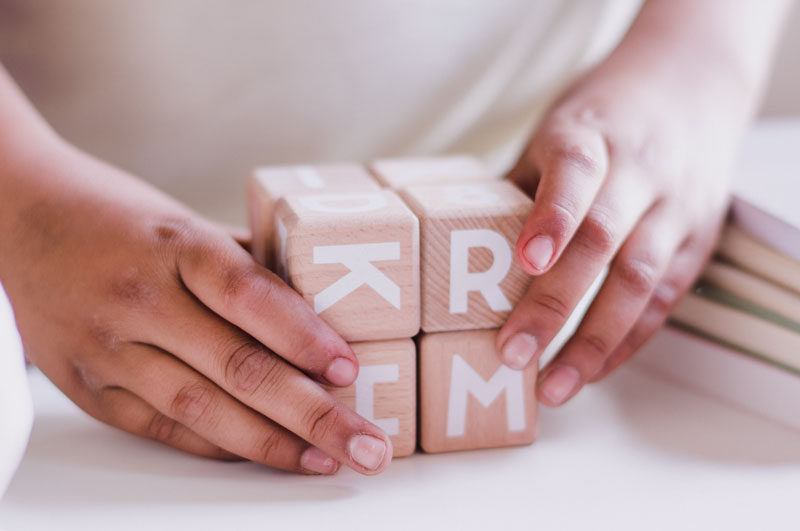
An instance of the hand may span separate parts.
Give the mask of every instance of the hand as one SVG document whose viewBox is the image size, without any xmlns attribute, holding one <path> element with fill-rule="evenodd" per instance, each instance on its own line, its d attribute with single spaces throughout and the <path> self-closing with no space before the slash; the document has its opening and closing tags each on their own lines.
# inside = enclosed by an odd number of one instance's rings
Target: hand
<svg viewBox="0 0 800 531">
<path fill-rule="evenodd" d="M 111 425 L 194 454 L 225 459 L 241 457 L 293 472 L 331 474 L 343 463 L 364 474 L 377 474 L 390 463 L 392 451 L 388 437 L 378 428 L 339 403 L 312 380 L 339 386 L 351 385 L 357 374 L 357 360 L 346 342 L 315 315 L 307 302 L 270 272 L 257 265 L 229 235 L 143 183 L 71 149 L 65 147 L 19 182 L 30 182 L 14 203 L 18 206 L 1 247 L 0 274 L 12 302 L 28 357 L 63 391 L 89 414 Z"/>
<path fill-rule="evenodd" d="M 699 77 L 693 85 L 672 86 L 651 72 L 634 76 L 621 59 L 613 59 L 574 84 L 547 114 L 509 177 L 536 199 L 517 244 L 516 256 L 523 269 L 536 277 L 498 336 L 498 349 L 507 365 L 519 368 L 535 363 L 597 276 L 609 265 L 609 274 L 573 337 L 540 373 L 538 396 L 545 405 L 558 406 L 575 395 L 585 383 L 599 380 L 627 359 L 663 324 L 674 305 L 695 280 L 712 251 L 727 207 L 729 165 L 747 114 L 730 110 L 735 99 Z"/>
</svg>

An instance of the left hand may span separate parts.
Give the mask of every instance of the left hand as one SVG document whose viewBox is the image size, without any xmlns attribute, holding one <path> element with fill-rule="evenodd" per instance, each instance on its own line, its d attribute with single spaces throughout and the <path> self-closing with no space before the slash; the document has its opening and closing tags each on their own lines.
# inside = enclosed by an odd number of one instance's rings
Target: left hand
<svg viewBox="0 0 800 531">
<path fill-rule="evenodd" d="M 733 98 L 720 97 L 721 83 L 671 85 L 644 75 L 635 78 L 615 63 L 602 65 L 574 84 L 547 114 L 509 177 L 536 200 L 517 242 L 516 256 L 524 271 L 537 276 L 497 337 L 498 350 L 506 364 L 517 369 L 536 362 L 597 276 L 609 264 L 609 274 L 573 337 L 540 373 L 538 396 L 544 404 L 557 407 L 575 395 L 586 383 L 599 380 L 626 360 L 663 324 L 675 304 L 691 286 L 711 254 L 727 208 L 729 166 L 745 122 L 740 114 L 729 112 Z"/>
</svg>

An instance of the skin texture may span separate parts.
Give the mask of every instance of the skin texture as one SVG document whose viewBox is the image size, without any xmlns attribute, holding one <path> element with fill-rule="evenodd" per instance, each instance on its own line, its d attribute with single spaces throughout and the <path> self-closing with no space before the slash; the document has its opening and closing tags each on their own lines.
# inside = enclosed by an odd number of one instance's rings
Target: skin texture
<svg viewBox="0 0 800 531">
<path fill-rule="evenodd" d="M 103 422 L 194 454 L 225 459 L 245 458 L 287 471 L 333 474 L 342 463 L 366 475 L 383 471 L 391 459 L 391 443 L 381 430 L 333 400 L 313 380 L 348 386 L 357 375 L 356 359 L 347 344 L 315 315 L 302 299 L 267 270 L 257 266 L 233 236 L 143 182 L 70 146 L 47 126 L 4 72 L 0 72 L 0 277 L 11 300 L 28 357 L 80 407 Z M 609 277 L 576 335 L 542 373 L 541 400 L 554 406 L 573 396 L 586 381 L 599 379 L 625 360 L 659 326 L 678 297 L 690 286 L 713 246 L 726 205 L 728 164 L 754 106 L 784 2 L 708 0 L 649 0 L 626 39 L 608 59 L 574 83 L 552 107 L 509 177 L 537 199 L 516 251 L 521 265 L 537 278 L 498 336 L 498 348 L 512 367 L 533 364 L 599 270 L 611 263 Z"/>
<path fill-rule="evenodd" d="M 391 459 L 391 444 L 383 431 L 340 404 L 313 381 L 349 386 L 357 374 L 357 360 L 348 345 L 312 311 L 307 303 L 273 274 L 257 265 L 232 236 L 140 181 L 65 144 L 47 128 L 4 75 L 0 80 L 0 92 L 6 96 L 0 115 L 3 133 L 0 141 L 6 148 L 0 161 L 0 196 L 12 206 L 1 210 L 0 275 L 13 305 L 28 357 L 81 408 L 102 421 L 141 436 L 153 438 L 187 452 L 218 458 L 245 458 L 285 470 L 308 473 L 334 473 L 342 463 L 368 475 L 382 471 Z M 327 372 L 334 363 L 340 373 Z"/>
<path fill-rule="evenodd" d="M 574 336 L 540 373 L 539 400 L 556 407 L 575 395 L 585 383 L 600 380 L 629 357 L 661 326 L 678 300 L 691 286 L 712 252 L 727 208 L 730 166 L 738 143 L 756 105 L 785 3 L 731 2 L 712 0 L 652 0 L 645 5 L 627 36 L 605 61 L 576 81 L 552 106 L 508 177 L 535 198 L 535 204 L 517 243 L 516 256 L 523 269 L 537 277 L 498 335 L 497 347 L 507 365 L 519 368 L 535 362 L 604 267 L 609 266 L 608 276 Z"/>
</svg>

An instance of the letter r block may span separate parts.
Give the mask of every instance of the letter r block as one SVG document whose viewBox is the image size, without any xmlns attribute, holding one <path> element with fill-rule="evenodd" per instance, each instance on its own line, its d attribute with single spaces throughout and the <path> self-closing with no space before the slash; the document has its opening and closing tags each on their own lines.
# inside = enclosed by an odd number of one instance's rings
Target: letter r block
<svg viewBox="0 0 800 531">
<path fill-rule="evenodd" d="M 535 390 L 538 368 L 534 365 L 520 372 L 503 365 L 495 350 L 496 330 L 469 331 L 422 334 L 419 346 L 420 443 L 423 450 L 430 453 L 530 444 L 535 440 L 538 409 Z"/>
<path fill-rule="evenodd" d="M 347 388 L 325 387 L 333 396 L 362 416 L 384 430 L 391 439 L 394 457 L 410 456 L 415 450 L 417 421 L 416 406 L 416 349 L 413 340 L 408 339 L 352 343 L 351 346 L 357 357 L 360 365 L 359 373 L 355 383 Z"/>
<path fill-rule="evenodd" d="M 288 196 L 280 200 L 276 209 L 277 249 L 277 270 L 313 307 L 319 315 L 348 341 L 366 341 L 412 337 L 419 331 L 420 322 L 419 279 L 419 221 L 393 191 L 381 190 L 376 192 Z"/>
<path fill-rule="evenodd" d="M 458 185 L 422 185 L 409 187 L 401 191 L 402 196 L 420 221 L 421 243 L 422 330 L 428 332 L 497 328 L 504 323 L 514 305 L 522 297 L 531 279 L 517 264 L 514 255 L 516 240 L 531 209 L 532 201 L 510 182 L 501 181 Z"/>
<path fill-rule="evenodd" d="M 257 262 L 268 267 L 275 266 L 271 261 L 274 254 L 274 210 L 278 200 L 288 194 L 312 193 L 317 194 L 331 192 L 365 192 L 379 190 L 379 185 L 361 165 L 345 163 L 336 164 L 268 166 L 256 168 L 251 176 L 248 187 L 249 218 L 252 237 L 252 253 Z"/>
</svg>

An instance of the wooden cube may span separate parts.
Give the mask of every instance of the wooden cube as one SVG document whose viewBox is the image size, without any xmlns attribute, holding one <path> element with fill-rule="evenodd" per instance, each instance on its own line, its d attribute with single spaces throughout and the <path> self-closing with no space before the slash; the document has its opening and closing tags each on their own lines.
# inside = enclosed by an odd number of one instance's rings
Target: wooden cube
<svg viewBox="0 0 800 531">
<path fill-rule="evenodd" d="M 512 308 L 525 292 L 531 279 L 519 266 L 514 258 L 516 240 L 531 209 L 532 201 L 510 182 L 501 181 L 459 185 L 419 185 L 402 190 L 401 194 L 420 221 L 421 245 L 422 329 L 426 332 L 449 331 L 500 327 L 504 323 Z"/>
<path fill-rule="evenodd" d="M 449 156 L 405 158 L 390 158 L 374 160 L 370 165 L 370 169 L 376 180 L 384 187 L 395 190 L 418 184 L 459 184 L 472 182 L 491 181 L 499 179 L 497 175 L 491 173 L 487 167 L 475 157 L 464 155 L 451 155 Z"/>
<path fill-rule="evenodd" d="M 337 164 L 268 166 L 256 168 L 251 176 L 248 187 L 250 225 L 252 234 L 252 253 L 257 262 L 268 267 L 274 266 L 271 260 L 274 255 L 274 210 L 278 200 L 288 194 L 339 192 L 362 192 L 378 190 L 380 187 L 366 169 L 358 164 Z"/>
<path fill-rule="evenodd" d="M 503 365 L 495 350 L 496 329 L 478 331 L 450 332 L 421 335 L 419 349 L 420 444 L 423 450 L 430 453 L 530 444 L 536 438 L 537 404 L 535 391 L 538 368 L 534 365 L 520 372 Z"/>
<path fill-rule="evenodd" d="M 381 190 L 363 193 L 287 196 L 279 201 L 276 211 L 278 271 L 314 308 L 317 313 L 348 341 L 363 341 L 412 337 L 419 331 L 420 322 L 419 245 L 419 221 L 394 192 Z"/>
<path fill-rule="evenodd" d="M 351 345 L 359 361 L 360 367 L 359 374 L 354 384 L 346 388 L 325 387 L 333 396 L 362 416 L 384 430 L 391 439 L 394 457 L 403 457 L 414 453 L 416 446 L 417 416 L 416 401 L 417 396 L 416 385 L 416 349 L 413 340 L 409 339 L 352 343 Z"/>
</svg>

